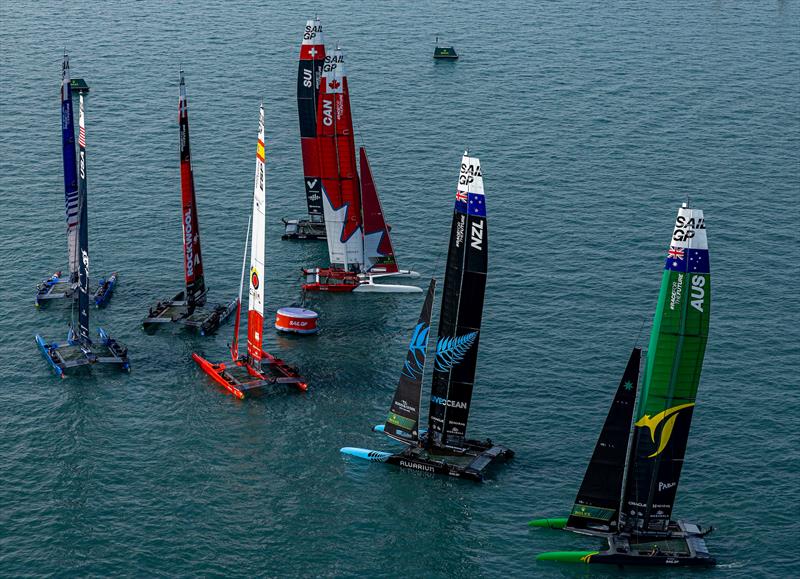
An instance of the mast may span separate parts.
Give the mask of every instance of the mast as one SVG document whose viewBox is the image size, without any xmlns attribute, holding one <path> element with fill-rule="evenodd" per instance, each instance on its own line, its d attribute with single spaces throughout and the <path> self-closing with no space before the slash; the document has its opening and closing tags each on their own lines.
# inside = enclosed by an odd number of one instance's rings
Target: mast
<svg viewBox="0 0 800 579">
<path fill-rule="evenodd" d="M 183 235 L 186 296 L 189 312 L 193 312 L 196 306 L 202 306 L 206 300 L 206 289 L 204 280 L 200 241 L 200 234 L 190 150 L 188 112 L 188 104 L 183 69 L 180 73 L 179 107 L 180 153 L 182 208 L 182 231 Z"/>
<path fill-rule="evenodd" d="M 323 32 L 319 19 L 315 18 L 306 22 L 300 53 L 297 83 L 297 98 L 303 163 L 304 181 L 308 211 L 313 221 L 324 221 L 323 211 L 320 165 L 317 141 L 317 105 L 323 66 L 325 59 L 325 50 Z"/>
<path fill-rule="evenodd" d="M 360 268 L 364 262 L 361 205 L 355 154 L 355 146 L 347 80 L 342 52 L 338 47 L 332 54 L 326 56 L 317 112 L 317 139 L 319 146 L 326 232 L 331 266 L 347 269 Z"/>
<path fill-rule="evenodd" d="M 398 268 L 389 229 L 385 221 L 382 207 L 370 167 L 365 148 L 361 146 L 359 154 L 361 198 L 363 211 L 364 245 L 365 269 L 369 271 L 374 269 L 381 272 L 392 273 L 397 272 Z"/>
<path fill-rule="evenodd" d="M 88 219 L 86 157 L 84 102 L 84 96 L 79 94 L 79 156 L 78 189 L 79 218 L 78 225 L 79 275 L 78 318 L 78 334 L 80 342 L 87 345 L 91 343 L 89 335 L 89 274 Z"/>
<path fill-rule="evenodd" d="M 63 57 L 62 70 L 61 104 L 62 147 L 65 193 L 65 208 L 67 227 L 68 264 L 70 275 L 70 281 L 74 283 L 78 281 L 79 272 L 78 255 L 78 222 L 79 218 L 76 147 L 75 143 L 73 109 L 70 77 L 69 56 L 65 53 Z"/>
<path fill-rule="evenodd" d="M 418 321 L 414 329 L 406 358 L 385 425 L 384 431 L 388 436 L 406 444 L 417 444 L 419 440 L 419 427 L 421 392 L 425 366 L 436 280 L 431 278 L 428 290 Z"/>
<path fill-rule="evenodd" d="M 443 291 L 429 414 L 429 439 L 434 446 L 461 448 L 465 438 L 476 368 L 488 262 L 488 235 L 482 173 L 479 159 L 465 153 L 462 159 L 456 195 Z"/>
<path fill-rule="evenodd" d="M 617 523 L 623 486 L 623 479 L 628 451 L 629 436 L 635 405 L 639 376 L 641 349 L 635 346 L 631 354 L 598 439 L 566 525 L 570 530 L 588 530 L 610 532 Z"/>
<path fill-rule="evenodd" d="M 263 331 L 264 273 L 265 213 L 265 159 L 264 136 L 264 109 L 262 104 L 260 108 L 258 140 L 256 154 L 256 164 L 253 200 L 249 300 L 248 325 L 248 366 L 257 373 L 261 371 Z"/>
<path fill-rule="evenodd" d="M 666 259 L 649 345 L 642 390 L 635 416 L 631 455 L 623 501 L 624 515 L 620 521 L 628 529 L 641 532 L 664 532 L 669 524 L 685 454 L 707 340 L 710 314 L 710 273 L 709 256 L 703 212 L 684 203 L 678 212 Z"/>
<path fill-rule="evenodd" d="M 234 362 L 239 360 L 239 338 L 241 314 L 242 294 L 246 268 L 246 263 L 252 218 L 252 212 L 248 220 L 247 232 L 245 238 L 245 245 L 242 263 L 242 267 L 239 288 L 239 292 L 237 300 L 237 307 L 235 317 L 233 341 L 231 345 L 231 355 Z"/>
</svg>

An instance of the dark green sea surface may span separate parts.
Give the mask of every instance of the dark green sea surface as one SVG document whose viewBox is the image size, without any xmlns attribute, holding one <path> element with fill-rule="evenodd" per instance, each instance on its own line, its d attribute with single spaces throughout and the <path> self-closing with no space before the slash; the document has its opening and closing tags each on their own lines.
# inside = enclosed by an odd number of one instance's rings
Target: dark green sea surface
<svg viewBox="0 0 800 579">
<path fill-rule="evenodd" d="M 631 347 L 646 342 L 676 209 L 687 197 L 706 212 L 713 278 L 713 312 L 708 350 L 675 514 L 718 529 L 707 540 L 720 565 L 709 577 L 785 577 L 798 572 L 798 198 L 800 187 L 800 9 L 795 1 L 735 2 L 327 2 L 37 3 L 4 1 L 0 12 L 0 575 L 499 577 L 645 576 L 651 573 L 536 563 L 537 552 L 599 547 L 590 537 L 527 528 L 529 518 L 567 514 Z M 482 160 L 489 213 L 490 269 L 470 434 L 508 444 L 518 456 L 480 486 L 341 458 L 339 446 L 395 447 L 369 428 L 384 418 L 423 297 L 396 295 L 314 296 L 324 332 L 307 340 L 265 335 L 270 350 L 301 367 L 312 385 L 306 394 L 282 390 L 263 400 L 240 402 L 210 383 L 189 358 L 194 350 L 224 360 L 232 326 L 207 339 L 165 330 L 147 337 L 138 325 L 152 300 L 172 296 L 182 285 L 177 113 L 178 67 L 187 72 L 193 156 L 206 271 L 212 301 L 235 296 L 251 195 L 259 100 L 264 99 L 267 131 L 267 315 L 299 298 L 299 268 L 324 262 L 324 244 L 282 242 L 280 217 L 300 217 L 304 208 L 295 90 L 298 50 L 305 19 L 319 13 L 328 39 L 345 48 L 358 142 L 366 145 L 401 262 L 428 276 L 442 267 L 461 152 L 467 147 Z M 61 306 L 33 309 L 35 282 L 66 266 L 59 102 L 61 55 L 68 48 L 74 75 L 88 80 L 87 136 L 93 278 L 117 269 L 121 282 L 109 308 L 91 318 L 130 346 L 133 374 L 97 371 L 87 377 L 57 380 L 35 348 L 33 335 L 62 339 L 70 311 Z M 462 59 L 438 64 L 431 57 L 436 32 L 454 41 Z"/>
</svg>

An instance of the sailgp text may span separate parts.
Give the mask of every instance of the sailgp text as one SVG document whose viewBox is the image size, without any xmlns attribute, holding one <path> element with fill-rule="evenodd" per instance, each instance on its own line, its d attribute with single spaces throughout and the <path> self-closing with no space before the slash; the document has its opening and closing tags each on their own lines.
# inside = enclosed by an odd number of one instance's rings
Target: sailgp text
<svg viewBox="0 0 800 579">
<path fill-rule="evenodd" d="M 695 236 L 695 230 L 705 229 L 704 218 L 691 218 L 687 219 L 684 215 L 678 215 L 675 224 L 672 239 L 679 242 L 688 240 Z"/>
</svg>

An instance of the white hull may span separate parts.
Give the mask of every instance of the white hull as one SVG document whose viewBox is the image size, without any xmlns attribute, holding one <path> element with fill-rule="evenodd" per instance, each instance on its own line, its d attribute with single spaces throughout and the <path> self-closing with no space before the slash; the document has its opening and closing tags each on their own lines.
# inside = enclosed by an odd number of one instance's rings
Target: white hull
<svg viewBox="0 0 800 579">
<path fill-rule="evenodd" d="M 422 293 L 422 289 L 418 287 L 393 284 L 386 284 L 374 283 L 373 278 L 376 276 L 369 276 L 368 280 L 354 288 L 353 292 L 365 293 L 369 292 L 374 293 Z"/>
<path fill-rule="evenodd" d="M 396 272 L 382 273 L 378 272 L 367 274 L 362 274 L 365 279 L 369 278 L 378 279 L 388 277 L 399 277 L 403 278 L 416 279 L 420 278 L 420 274 L 418 272 L 409 270 L 399 270 Z"/>
</svg>

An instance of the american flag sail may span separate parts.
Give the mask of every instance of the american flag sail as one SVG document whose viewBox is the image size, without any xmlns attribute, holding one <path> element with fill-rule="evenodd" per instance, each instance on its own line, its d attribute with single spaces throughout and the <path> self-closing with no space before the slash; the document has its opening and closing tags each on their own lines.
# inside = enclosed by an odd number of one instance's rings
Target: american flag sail
<svg viewBox="0 0 800 579">
<path fill-rule="evenodd" d="M 79 271 L 78 242 L 78 187 L 76 147 L 75 143 L 72 93 L 70 83 L 70 71 L 68 54 L 64 54 L 62 66 L 61 105 L 62 149 L 65 192 L 65 207 L 67 230 L 68 263 L 70 274 L 70 281 L 77 282 Z"/>
<path fill-rule="evenodd" d="M 79 94 L 79 132 L 78 199 L 79 211 L 78 236 L 79 270 L 78 323 L 78 335 L 81 343 L 87 344 L 91 342 L 89 334 L 89 266 L 88 229 L 88 210 L 86 156 L 84 103 L 84 96 Z"/>
</svg>

